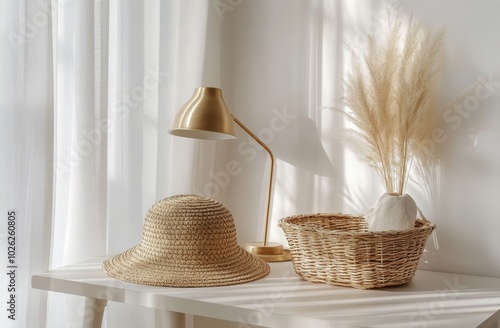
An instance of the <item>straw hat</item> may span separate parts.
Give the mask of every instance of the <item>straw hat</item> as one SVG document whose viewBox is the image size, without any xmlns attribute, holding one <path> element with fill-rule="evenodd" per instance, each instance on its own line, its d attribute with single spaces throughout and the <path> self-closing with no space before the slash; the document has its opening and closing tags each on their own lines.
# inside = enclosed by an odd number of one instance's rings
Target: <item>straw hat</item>
<svg viewBox="0 0 500 328">
<path fill-rule="evenodd" d="M 107 274 L 118 279 L 134 283 L 158 286 L 181 287 L 202 287 L 231 285 L 252 281 L 266 276 L 270 270 L 267 263 L 247 252 L 237 244 L 236 231 L 231 213 L 220 202 L 196 195 L 176 195 L 162 200 L 153 205 L 146 215 L 141 242 L 136 246 L 103 262 L 103 269 Z"/>
</svg>

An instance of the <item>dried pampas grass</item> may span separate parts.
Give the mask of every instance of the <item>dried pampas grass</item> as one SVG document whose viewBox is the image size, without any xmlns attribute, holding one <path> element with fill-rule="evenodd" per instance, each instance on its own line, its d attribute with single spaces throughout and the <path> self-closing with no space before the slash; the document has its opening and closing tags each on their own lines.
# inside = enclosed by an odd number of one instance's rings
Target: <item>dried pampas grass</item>
<svg viewBox="0 0 500 328">
<path fill-rule="evenodd" d="M 421 23 L 410 16 L 404 37 L 401 20 L 390 20 L 385 45 L 378 45 L 372 35 L 368 40 L 367 52 L 362 56 L 356 53 L 352 48 L 348 48 L 352 61 L 352 68 L 345 81 L 345 102 L 350 111 L 343 111 L 355 127 L 347 131 L 349 141 L 354 142 L 362 153 L 362 158 L 368 162 L 382 178 L 388 193 L 403 194 L 412 161 L 416 156 L 419 162 L 426 162 L 425 156 L 431 156 L 425 147 L 425 140 L 430 139 L 433 127 L 434 90 L 438 68 L 437 56 L 443 42 L 444 28 L 434 33 L 424 31 Z"/>
</svg>

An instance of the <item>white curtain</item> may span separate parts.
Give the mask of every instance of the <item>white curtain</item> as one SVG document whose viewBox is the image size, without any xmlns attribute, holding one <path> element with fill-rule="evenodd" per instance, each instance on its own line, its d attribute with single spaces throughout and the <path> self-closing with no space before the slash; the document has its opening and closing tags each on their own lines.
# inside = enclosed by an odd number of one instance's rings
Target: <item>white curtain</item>
<svg viewBox="0 0 500 328">
<path fill-rule="evenodd" d="M 204 177 L 197 178 L 198 165 L 211 167 L 213 159 L 213 143 L 170 137 L 168 131 L 175 113 L 190 96 L 195 88 L 206 83 L 218 83 L 218 67 L 205 68 L 205 61 L 214 56 L 212 49 L 218 48 L 218 36 L 213 38 L 207 33 L 218 33 L 216 13 L 209 10 L 209 1 L 126 1 L 118 0 L 74 1 L 70 0 L 36 1 L 1 1 L 0 97 L 2 141 L 1 198 L 2 222 L 7 222 L 9 213 L 14 213 L 16 226 L 17 302 L 17 321 L 1 315 L 1 327 L 79 327 L 84 319 L 82 298 L 38 291 L 30 288 L 30 275 L 102 255 L 119 253 L 139 242 L 144 215 L 154 202 L 169 195 L 192 192 Z M 156 323 L 152 310 L 109 304 L 105 320 L 108 327 L 152 327 Z M 2 288 L 1 299 L 6 301 L 7 291 Z M 7 281 L 2 274 L 2 287 Z"/>
<path fill-rule="evenodd" d="M 52 172 L 54 131 L 54 109 L 52 65 L 52 43 L 50 29 L 50 19 L 45 15 L 39 15 L 27 24 L 26 17 L 33 17 L 39 10 L 35 4 L 22 1 L 0 1 L 0 10 L 0 146 L 1 158 L 0 181 L 1 244 L 2 251 L 1 300 L 5 305 L 11 294 L 15 294 L 16 312 L 12 313 L 3 309 L 0 321 L 1 327 L 37 327 L 39 321 L 45 319 L 46 294 L 31 290 L 30 283 L 32 273 L 43 271 L 49 269 L 53 188 L 52 183 Z M 9 277 L 3 273 L 7 266 L 16 266 L 14 276 L 14 284 Z M 11 257 L 7 258 L 7 251 L 11 251 Z M 13 242 L 10 249 L 7 242 Z M 6 234 L 13 230 L 14 235 Z M 11 319 L 6 315 L 15 315 Z M 8 226 L 15 227 L 8 230 Z"/>
</svg>

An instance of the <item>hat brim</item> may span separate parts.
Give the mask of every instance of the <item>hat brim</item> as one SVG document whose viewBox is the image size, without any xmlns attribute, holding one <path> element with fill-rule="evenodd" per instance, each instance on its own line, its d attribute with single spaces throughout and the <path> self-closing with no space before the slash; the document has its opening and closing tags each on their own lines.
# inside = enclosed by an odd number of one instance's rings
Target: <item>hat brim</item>
<svg viewBox="0 0 500 328">
<path fill-rule="evenodd" d="M 168 287 L 208 287 L 232 285 L 244 283 L 259 279 L 270 273 L 269 264 L 239 247 L 222 261 L 215 263 L 204 263 L 200 261 L 193 263 L 173 263 L 168 260 L 145 256 L 138 245 L 128 250 L 108 259 L 103 262 L 103 269 L 109 275 L 120 280 L 138 284 Z"/>
</svg>

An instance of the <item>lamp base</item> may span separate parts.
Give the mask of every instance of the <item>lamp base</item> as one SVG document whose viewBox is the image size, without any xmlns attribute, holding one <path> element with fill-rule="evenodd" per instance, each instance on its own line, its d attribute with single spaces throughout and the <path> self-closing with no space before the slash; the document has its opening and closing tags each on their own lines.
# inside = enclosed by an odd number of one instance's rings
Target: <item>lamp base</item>
<svg viewBox="0 0 500 328">
<path fill-rule="evenodd" d="M 282 245 L 277 243 L 268 243 L 264 246 L 262 242 L 254 242 L 245 244 L 245 250 L 267 262 L 280 262 L 289 261 L 293 258 L 291 258 L 290 249 L 284 249 Z"/>
</svg>

